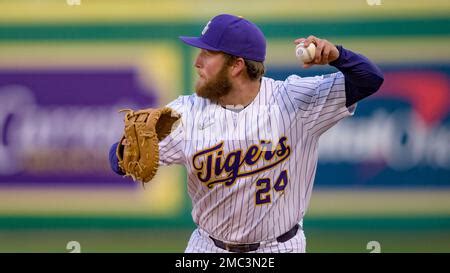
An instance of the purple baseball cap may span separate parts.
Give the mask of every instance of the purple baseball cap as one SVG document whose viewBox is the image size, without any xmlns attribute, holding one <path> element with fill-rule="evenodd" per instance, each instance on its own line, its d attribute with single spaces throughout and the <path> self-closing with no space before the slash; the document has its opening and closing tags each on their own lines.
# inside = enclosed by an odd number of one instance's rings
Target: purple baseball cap
<svg viewBox="0 0 450 273">
<path fill-rule="evenodd" d="M 263 33 L 255 24 L 241 17 L 227 14 L 221 14 L 211 19 L 204 28 L 200 37 L 192 37 L 180 36 L 179 38 L 188 45 L 203 49 L 214 51 L 221 51 L 231 55 L 255 61 L 262 62 L 265 60 L 266 50 L 266 41 Z"/>
</svg>

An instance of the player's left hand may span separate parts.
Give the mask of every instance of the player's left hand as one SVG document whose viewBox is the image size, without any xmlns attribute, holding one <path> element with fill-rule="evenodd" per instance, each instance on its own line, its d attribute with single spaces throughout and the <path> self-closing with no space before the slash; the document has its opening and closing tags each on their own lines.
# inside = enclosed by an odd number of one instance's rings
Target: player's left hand
<svg viewBox="0 0 450 273">
<path fill-rule="evenodd" d="M 324 65 L 336 60 L 339 56 L 339 52 L 335 45 L 325 39 L 321 39 L 311 35 L 310 37 L 297 39 L 293 42 L 296 44 L 303 42 L 305 47 L 308 47 L 310 43 L 314 43 L 316 46 L 315 54 L 315 58 L 311 62 L 302 64 L 304 68 L 308 68 L 316 64 L 320 65 Z"/>
</svg>

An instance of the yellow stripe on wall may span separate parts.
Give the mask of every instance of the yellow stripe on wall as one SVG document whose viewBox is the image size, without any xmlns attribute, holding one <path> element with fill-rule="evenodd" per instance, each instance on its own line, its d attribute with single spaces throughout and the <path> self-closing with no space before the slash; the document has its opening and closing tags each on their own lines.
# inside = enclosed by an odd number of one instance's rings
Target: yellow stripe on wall
<svg viewBox="0 0 450 273">
<path fill-rule="evenodd" d="M 50 69 L 54 68 L 65 69 L 84 68 L 103 69 L 126 68 L 137 68 L 139 83 L 145 86 L 150 90 L 154 89 L 158 90 L 159 104 L 165 105 L 182 94 L 182 56 L 180 51 L 173 43 L 159 42 L 135 42 L 131 43 L 117 42 L 110 43 L 106 42 L 53 42 L 20 43 L 14 42 L 0 43 L 0 68 L 9 69 Z"/>
<path fill-rule="evenodd" d="M 441 189 L 433 190 L 418 189 L 418 190 L 411 189 L 385 190 L 380 189 L 350 190 L 320 189 L 322 190 L 315 190 L 312 195 L 310 207 L 306 217 L 311 216 L 376 216 L 394 216 L 398 215 L 419 216 L 426 216 L 431 217 L 435 215 L 445 215 L 450 216 L 450 190 Z"/>
<path fill-rule="evenodd" d="M 321 21 L 340 19 L 348 19 L 348 17 L 369 18 L 402 16 L 403 17 L 426 17 L 442 15 L 447 16 L 450 10 L 450 1 L 442 0 L 427 1 L 415 0 L 401 0 L 397 1 L 389 0 L 347 0 L 343 1 L 327 0 L 316 1 L 298 0 L 253 0 L 245 1 L 175 0 L 125 0 L 111 1 L 89 0 L 31 0 L 15 1 L 5 0 L 0 2 L 0 23 L 17 22 L 58 22 L 77 21 L 81 22 L 94 21 L 159 21 L 163 20 L 182 21 L 197 19 L 206 19 L 220 13 L 231 13 L 254 19 L 262 18 L 267 19 L 291 19 Z M 79 1 L 81 5 L 70 5 L 67 3 L 75 3 Z"/>
<path fill-rule="evenodd" d="M 140 185 L 135 188 L 78 187 L 56 187 L 50 188 L 46 187 L 36 188 L 14 187 L 2 188 L 0 192 L 0 215 L 60 215 L 69 216 L 92 215 L 130 217 L 134 216 L 155 217 L 171 217 L 178 216 L 184 212 L 184 191 L 181 166 L 161 167 L 154 179 L 144 187 Z"/>
<path fill-rule="evenodd" d="M 436 63 L 450 63 L 450 50 L 447 48 L 450 43 L 450 37 L 439 36 L 426 38 L 418 36 L 418 37 L 385 38 L 385 37 L 344 38 L 336 37 L 318 37 L 329 40 L 332 43 L 341 45 L 353 51 L 361 53 L 377 63 L 390 64 L 425 63 L 429 62 Z M 284 40 L 276 40 L 272 39 L 268 41 L 267 58 L 267 62 L 268 66 L 290 64 L 294 66 L 298 64 L 297 60 L 294 53 L 295 50 L 294 39 L 302 37 L 300 32 L 298 37 L 292 37 L 292 41 Z M 307 34 L 315 35 L 313 32 Z"/>
</svg>

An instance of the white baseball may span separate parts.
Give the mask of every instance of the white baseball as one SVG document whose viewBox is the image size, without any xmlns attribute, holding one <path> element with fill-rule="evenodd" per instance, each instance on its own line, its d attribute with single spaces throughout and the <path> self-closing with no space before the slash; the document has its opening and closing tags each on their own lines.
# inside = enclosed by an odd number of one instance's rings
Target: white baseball
<svg viewBox="0 0 450 273">
<path fill-rule="evenodd" d="M 296 46 L 296 56 L 301 62 L 306 63 L 310 62 L 314 59 L 316 46 L 314 46 L 316 45 L 312 43 L 311 42 L 307 48 L 304 47 L 304 43 L 301 43 Z"/>
</svg>

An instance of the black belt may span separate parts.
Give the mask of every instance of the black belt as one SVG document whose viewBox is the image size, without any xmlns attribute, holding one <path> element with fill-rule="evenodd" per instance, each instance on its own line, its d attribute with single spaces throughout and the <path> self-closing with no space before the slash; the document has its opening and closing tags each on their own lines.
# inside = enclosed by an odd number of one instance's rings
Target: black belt
<svg viewBox="0 0 450 273">
<path fill-rule="evenodd" d="M 216 246 L 222 249 L 232 252 L 237 252 L 241 253 L 246 252 L 255 251 L 259 248 L 260 244 L 261 243 L 245 244 L 229 244 L 222 241 L 216 239 L 210 236 Z M 285 233 L 277 237 L 276 239 L 279 243 L 283 243 L 289 240 L 295 236 L 300 226 L 301 225 L 297 224 L 295 226 Z"/>
</svg>

